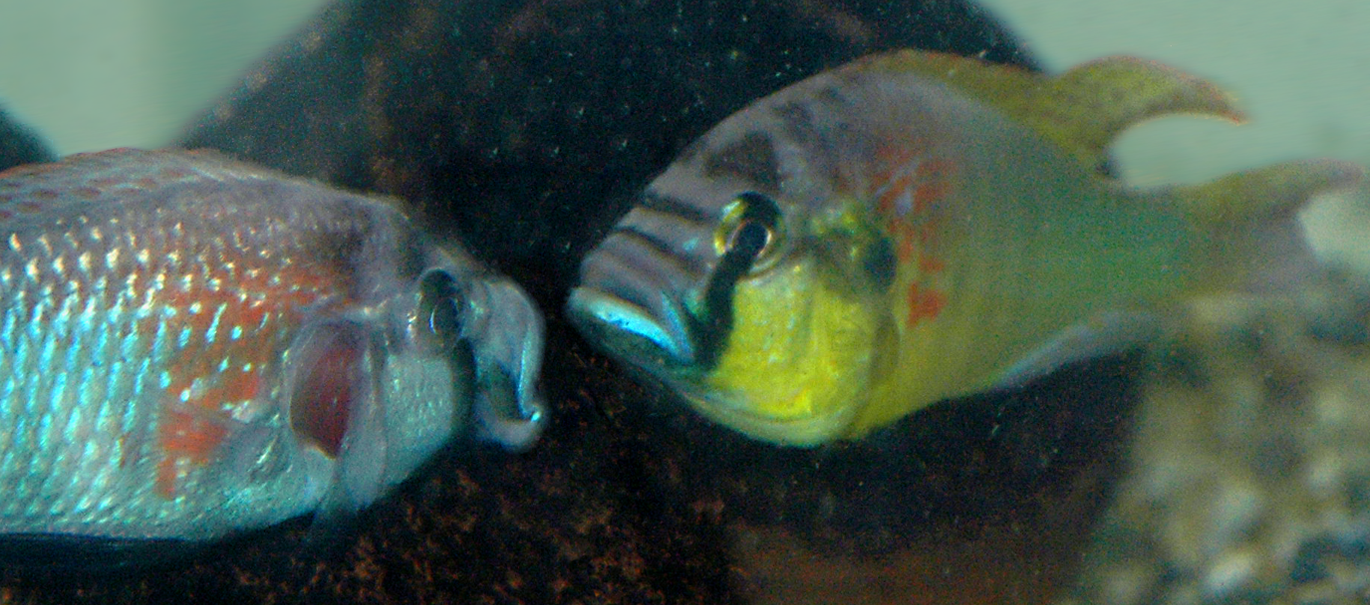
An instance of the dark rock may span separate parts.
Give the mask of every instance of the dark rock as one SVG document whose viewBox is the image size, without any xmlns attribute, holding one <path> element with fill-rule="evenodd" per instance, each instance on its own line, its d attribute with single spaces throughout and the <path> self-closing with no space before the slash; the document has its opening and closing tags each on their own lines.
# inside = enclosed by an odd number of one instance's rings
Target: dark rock
<svg viewBox="0 0 1370 605">
<path fill-rule="evenodd" d="M 0 108 L 0 170 L 24 164 L 51 161 L 55 157 L 38 135 L 28 128 L 19 124 Z"/>
</svg>

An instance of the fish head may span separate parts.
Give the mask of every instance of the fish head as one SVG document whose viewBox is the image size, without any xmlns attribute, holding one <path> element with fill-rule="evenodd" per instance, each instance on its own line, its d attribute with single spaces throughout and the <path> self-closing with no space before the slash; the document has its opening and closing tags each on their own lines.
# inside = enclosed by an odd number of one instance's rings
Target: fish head
<svg viewBox="0 0 1370 605">
<path fill-rule="evenodd" d="M 267 302 L 289 307 L 274 317 L 275 330 L 244 330 L 243 346 L 261 351 L 263 388 L 250 414 L 222 440 L 222 458 L 231 466 L 214 475 L 238 487 L 294 484 L 309 495 L 299 499 L 317 503 L 316 520 L 348 515 L 383 496 L 456 438 L 471 432 L 516 450 L 534 443 L 548 418 L 537 385 L 545 330 L 539 314 L 527 295 L 506 278 L 487 269 L 458 246 L 442 246 L 389 203 L 292 180 L 274 187 L 263 199 L 294 201 L 291 195 L 314 196 L 285 219 L 301 226 L 286 243 L 276 243 L 270 256 L 292 271 L 310 271 L 325 276 L 318 296 L 298 297 L 299 279 L 279 276 Z M 239 325 L 252 310 L 246 308 L 231 319 Z"/>
<path fill-rule="evenodd" d="M 283 398 L 294 439 L 331 489 L 318 512 L 321 516 L 361 508 L 410 475 L 439 449 L 470 426 L 477 434 L 512 449 L 524 449 L 537 439 L 548 418 L 536 382 L 540 369 L 544 331 L 541 318 L 528 296 L 508 279 L 488 271 L 464 253 L 420 242 L 414 254 L 419 262 L 377 262 L 378 271 L 359 279 L 372 293 L 368 302 L 321 315 L 304 327 L 283 358 L 285 394 Z"/>
<path fill-rule="evenodd" d="M 423 356 L 447 359 L 455 352 L 462 368 L 461 384 L 468 385 L 478 435 L 514 450 L 522 450 L 537 440 L 548 419 L 543 398 L 537 386 L 545 337 L 544 325 L 540 314 L 528 295 L 510 279 L 484 270 L 468 270 L 476 264 L 467 262 L 435 266 L 424 273 L 419 280 L 417 314 L 407 314 L 406 319 L 414 341 L 423 343 Z"/>
<path fill-rule="evenodd" d="M 840 175 L 832 157 L 780 131 L 785 127 L 771 100 L 763 100 L 721 123 L 690 146 L 646 188 L 638 203 L 583 262 L 580 283 L 569 299 L 568 314 L 586 337 L 620 359 L 665 382 L 705 416 L 758 439 L 789 445 L 811 445 L 839 437 L 867 397 L 873 374 L 885 371 L 894 341 L 887 300 L 896 267 L 892 246 L 856 192 Z"/>
</svg>

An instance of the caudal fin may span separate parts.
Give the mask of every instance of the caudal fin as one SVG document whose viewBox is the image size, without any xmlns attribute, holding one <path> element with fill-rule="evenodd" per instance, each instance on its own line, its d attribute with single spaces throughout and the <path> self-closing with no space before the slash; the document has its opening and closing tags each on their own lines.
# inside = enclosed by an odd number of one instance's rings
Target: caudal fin
<svg viewBox="0 0 1370 605">
<path fill-rule="evenodd" d="M 1304 236 L 1297 214 L 1318 194 L 1354 186 L 1365 178 L 1365 169 L 1353 163 L 1323 159 L 1284 163 L 1230 175 L 1209 183 L 1176 189 L 1174 193 L 1186 207 L 1197 233 L 1195 259 L 1203 269 L 1200 274 L 1200 289 L 1260 292 L 1284 291 L 1307 282 L 1311 276 L 1319 274 L 1318 264 Z"/>
</svg>

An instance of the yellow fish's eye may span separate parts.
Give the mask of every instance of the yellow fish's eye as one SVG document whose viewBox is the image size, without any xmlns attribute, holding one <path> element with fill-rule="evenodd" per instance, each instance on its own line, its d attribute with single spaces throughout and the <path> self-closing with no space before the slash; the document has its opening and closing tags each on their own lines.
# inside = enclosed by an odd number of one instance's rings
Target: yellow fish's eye
<svg viewBox="0 0 1370 605">
<path fill-rule="evenodd" d="M 777 252 L 782 236 L 779 207 L 770 197 L 754 192 L 745 192 L 740 194 L 724 208 L 723 217 L 716 230 L 714 238 L 715 249 L 719 255 L 746 262 L 751 273 L 769 268 L 778 256 Z"/>
</svg>

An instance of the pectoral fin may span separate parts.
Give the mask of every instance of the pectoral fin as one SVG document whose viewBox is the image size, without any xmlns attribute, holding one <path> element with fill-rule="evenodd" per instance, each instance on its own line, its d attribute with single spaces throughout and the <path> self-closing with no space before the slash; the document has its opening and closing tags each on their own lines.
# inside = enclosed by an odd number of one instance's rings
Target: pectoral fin
<svg viewBox="0 0 1370 605">
<path fill-rule="evenodd" d="M 1067 328 L 1018 360 L 1001 374 L 992 389 L 1015 389 L 1069 364 L 1120 352 L 1156 340 L 1161 334 L 1161 321 L 1152 313 L 1126 311 L 1112 311 Z"/>
</svg>

